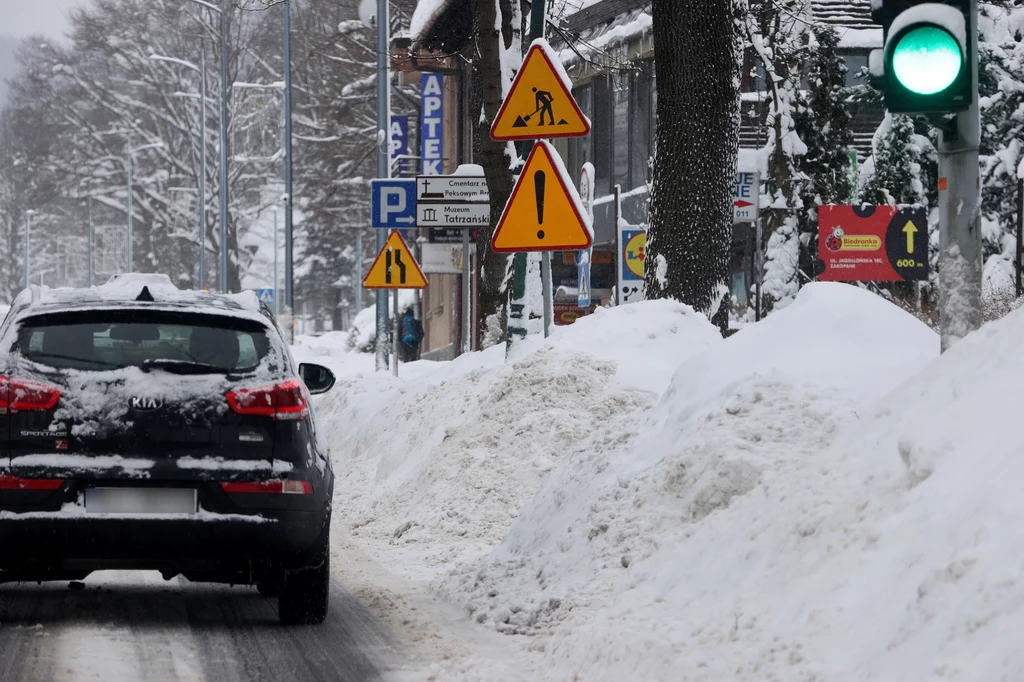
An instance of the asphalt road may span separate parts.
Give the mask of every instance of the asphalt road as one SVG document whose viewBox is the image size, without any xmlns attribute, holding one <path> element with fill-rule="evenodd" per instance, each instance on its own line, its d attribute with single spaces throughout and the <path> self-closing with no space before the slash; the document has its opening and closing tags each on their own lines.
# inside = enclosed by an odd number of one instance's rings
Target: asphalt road
<svg viewBox="0 0 1024 682">
<path fill-rule="evenodd" d="M 275 682 L 290 681 L 371 682 L 382 678 L 400 656 L 395 639 L 368 608 L 335 580 L 332 584 L 331 605 L 327 621 L 320 626 L 288 627 L 278 624 L 276 600 L 264 598 L 254 588 L 193 584 L 180 578 L 165 583 L 158 574 L 118 573 L 93 573 L 85 582 L 85 589 L 72 590 L 67 582 L 24 585 L 0 584 L 0 682 L 158 681 Z"/>
</svg>

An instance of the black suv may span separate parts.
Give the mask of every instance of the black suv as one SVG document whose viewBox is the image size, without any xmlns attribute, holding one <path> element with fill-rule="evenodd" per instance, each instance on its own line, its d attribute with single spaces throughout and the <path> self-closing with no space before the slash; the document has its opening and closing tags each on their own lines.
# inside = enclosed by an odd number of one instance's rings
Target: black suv
<svg viewBox="0 0 1024 682">
<path fill-rule="evenodd" d="M 94 289 L 27 289 L 18 297 L 0 328 L 0 543 L 0 582 L 81 579 L 96 569 L 160 570 L 167 580 L 180 573 L 190 580 L 255 585 L 265 594 L 279 597 L 279 617 L 285 623 L 320 623 L 326 616 L 328 603 L 330 506 L 334 482 L 328 448 L 317 430 L 309 395 L 330 390 L 335 378 L 327 368 L 307 364 L 296 367 L 273 317 L 252 292 L 225 295 L 177 290 L 166 276 L 124 275 Z"/>
</svg>

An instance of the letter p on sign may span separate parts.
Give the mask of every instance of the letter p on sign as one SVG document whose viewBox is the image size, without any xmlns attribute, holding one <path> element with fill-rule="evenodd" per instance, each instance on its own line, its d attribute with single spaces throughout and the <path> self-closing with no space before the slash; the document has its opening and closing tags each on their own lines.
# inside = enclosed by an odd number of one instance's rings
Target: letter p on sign
<svg viewBox="0 0 1024 682">
<path fill-rule="evenodd" d="M 403 214 L 406 210 L 406 192 L 400 188 L 392 187 L 382 187 L 382 199 L 381 214 L 382 221 L 386 223 L 390 222 L 392 214 Z"/>
</svg>

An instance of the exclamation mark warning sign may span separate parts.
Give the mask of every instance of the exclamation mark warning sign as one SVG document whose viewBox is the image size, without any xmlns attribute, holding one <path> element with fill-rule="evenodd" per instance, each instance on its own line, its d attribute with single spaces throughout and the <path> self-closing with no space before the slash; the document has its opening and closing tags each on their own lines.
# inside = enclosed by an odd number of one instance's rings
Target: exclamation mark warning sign
<svg viewBox="0 0 1024 682">
<path fill-rule="evenodd" d="M 493 250 L 499 252 L 582 250 L 589 248 L 592 242 L 592 234 L 589 217 L 584 211 L 576 188 L 557 158 L 557 152 L 547 142 L 539 142 L 534 147 L 498 224 L 491 242 Z"/>
<path fill-rule="evenodd" d="M 543 226 L 544 222 L 544 202 L 545 196 L 546 174 L 544 171 L 540 170 L 534 173 L 534 180 L 537 210 L 537 221 L 539 226 Z M 537 233 L 538 239 L 543 240 L 545 236 L 544 230 L 540 229 Z"/>
</svg>

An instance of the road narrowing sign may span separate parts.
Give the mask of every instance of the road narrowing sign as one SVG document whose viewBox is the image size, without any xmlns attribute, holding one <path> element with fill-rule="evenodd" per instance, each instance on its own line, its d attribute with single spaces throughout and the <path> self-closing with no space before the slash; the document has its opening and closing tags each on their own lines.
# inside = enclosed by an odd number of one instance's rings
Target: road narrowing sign
<svg viewBox="0 0 1024 682">
<path fill-rule="evenodd" d="M 426 280 L 410 249 L 397 231 L 390 234 L 385 245 L 379 253 L 363 281 L 363 287 L 370 289 L 421 289 L 427 286 Z"/>
<path fill-rule="evenodd" d="M 590 219 L 582 207 L 579 195 L 560 162 L 556 162 L 557 153 L 549 143 L 541 141 L 534 146 L 492 237 L 491 248 L 497 252 L 557 251 L 584 250 L 591 246 L 593 239 Z"/>
<path fill-rule="evenodd" d="M 545 39 L 538 39 L 531 47 L 492 125 L 490 134 L 493 139 L 501 141 L 583 136 L 590 132 L 590 122 L 582 112 L 571 94 L 571 85 L 564 73 L 553 51 Z"/>
</svg>

